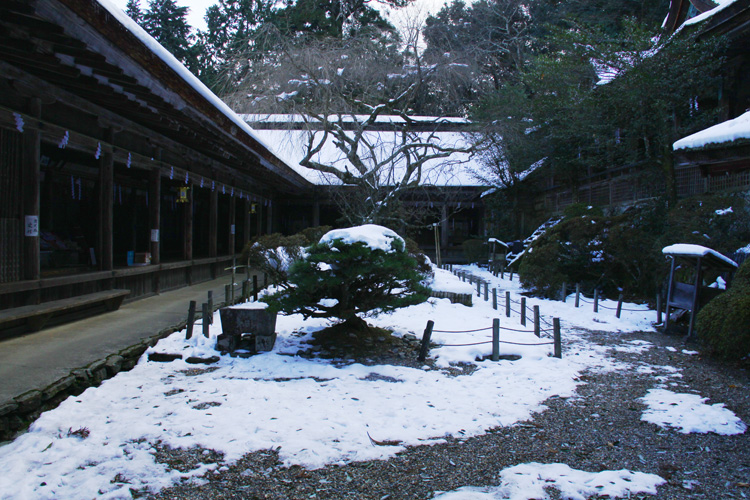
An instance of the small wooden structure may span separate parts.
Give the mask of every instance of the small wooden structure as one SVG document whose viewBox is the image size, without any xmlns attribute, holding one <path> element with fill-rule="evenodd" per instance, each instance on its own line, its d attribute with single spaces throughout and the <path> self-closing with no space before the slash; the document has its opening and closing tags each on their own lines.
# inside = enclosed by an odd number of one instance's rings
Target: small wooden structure
<svg viewBox="0 0 750 500">
<path fill-rule="evenodd" d="M 733 260 L 711 249 L 699 245 L 687 244 L 676 244 L 663 248 L 662 252 L 671 258 L 671 265 L 666 310 L 665 330 L 669 327 L 670 309 L 682 309 L 690 312 L 690 319 L 688 333 L 689 338 L 693 333 L 696 316 L 701 307 L 724 290 L 703 286 L 703 280 L 709 272 L 727 276 L 726 282 L 729 284 L 731 276 L 738 266 Z M 694 269 L 694 278 L 692 283 L 677 282 L 676 272 L 679 267 L 678 263 L 687 265 L 688 269 Z"/>
</svg>

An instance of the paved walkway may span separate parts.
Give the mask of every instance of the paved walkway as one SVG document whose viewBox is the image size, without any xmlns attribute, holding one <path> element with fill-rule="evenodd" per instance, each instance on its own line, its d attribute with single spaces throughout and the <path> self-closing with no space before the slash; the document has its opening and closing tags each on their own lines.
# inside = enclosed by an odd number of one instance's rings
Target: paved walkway
<svg viewBox="0 0 750 500">
<path fill-rule="evenodd" d="M 200 308 L 202 303 L 207 301 L 207 292 L 213 289 L 214 307 L 224 301 L 224 286 L 230 282 L 230 276 L 223 276 L 217 279 L 124 304 L 119 310 L 52 327 L 33 333 L 0 341 L 0 404 L 33 389 L 41 389 L 66 376 L 74 369 L 81 368 L 155 335 L 186 320 L 190 300 L 195 300 Z"/>
</svg>

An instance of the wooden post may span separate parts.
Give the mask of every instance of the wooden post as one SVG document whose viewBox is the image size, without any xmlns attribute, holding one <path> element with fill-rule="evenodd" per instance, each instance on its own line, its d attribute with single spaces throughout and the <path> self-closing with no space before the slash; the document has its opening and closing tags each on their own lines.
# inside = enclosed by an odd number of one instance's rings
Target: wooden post
<svg viewBox="0 0 750 500">
<path fill-rule="evenodd" d="M 702 282 L 702 258 L 698 256 L 696 265 L 692 307 L 691 307 L 689 324 L 687 338 L 691 337 L 694 331 L 695 320 L 696 318 L 699 306 L 699 299 Z"/>
<path fill-rule="evenodd" d="M 554 357 L 561 359 L 562 358 L 561 341 L 560 322 L 559 318 L 553 318 L 554 347 Z"/>
<path fill-rule="evenodd" d="M 210 193 L 209 200 L 209 214 L 208 235 L 209 257 L 213 258 L 217 257 L 218 239 L 218 189 L 214 188 Z M 214 280 L 217 276 L 216 272 L 213 276 Z"/>
<path fill-rule="evenodd" d="M 478 278 L 476 282 L 477 288 L 477 297 L 481 297 L 481 282 Z"/>
<path fill-rule="evenodd" d="M 99 253 L 98 257 L 99 265 L 99 269 L 103 271 L 108 271 L 113 269 L 113 192 L 114 187 L 113 182 L 113 174 L 114 164 L 112 146 L 104 146 L 99 162 Z M 114 132 L 110 129 L 105 130 L 105 140 L 108 144 L 112 144 L 114 140 Z"/>
<path fill-rule="evenodd" d="M 622 308 L 623 296 L 621 293 L 618 298 L 618 302 L 616 312 L 616 318 L 620 319 Z"/>
<path fill-rule="evenodd" d="M 209 303 L 203 303 L 202 306 L 203 319 L 202 320 L 202 329 L 204 337 L 209 338 L 209 326 L 211 322 L 210 319 L 212 313 L 209 308 Z"/>
<path fill-rule="evenodd" d="M 248 244 L 250 237 L 251 220 L 250 207 L 250 201 L 248 197 L 244 197 L 242 208 L 243 212 L 243 232 L 242 245 L 243 249 Z"/>
<path fill-rule="evenodd" d="M 160 223 L 161 193 L 161 172 L 159 168 L 155 166 L 149 173 L 149 223 L 151 229 L 150 242 L 151 263 L 154 265 L 160 264 Z M 160 290 L 154 290 L 158 293 Z"/>
<path fill-rule="evenodd" d="M 662 322 L 662 295 L 661 293 L 657 293 L 656 298 L 656 304 L 657 320 L 657 324 L 661 324 Z"/>
<path fill-rule="evenodd" d="M 488 301 L 489 290 L 489 286 L 488 282 L 484 282 L 484 300 L 485 302 Z"/>
<path fill-rule="evenodd" d="M 224 288 L 225 298 L 225 304 L 229 305 L 232 303 L 231 299 L 232 285 L 227 284 Z"/>
<path fill-rule="evenodd" d="M 425 361 L 429 348 L 430 340 L 434 324 L 433 320 L 429 320 L 424 331 L 419 355 L 418 357 L 418 361 L 423 362 Z"/>
<path fill-rule="evenodd" d="M 505 279 L 504 278 L 505 267 L 504 264 L 502 264 L 500 269 L 501 275 L 501 279 Z"/>
<path fill-rule="evenodd" d="M 186 260 L 193 260 L 193 230 L 194 226 L 193 207 L 193 186 L 188 184 L 187 195 L 187 202 L 182 204 L 183 212 L 184 235 L 183 250 L 183 258 Z M 192 286 L 192 277 L 191 275 L 189 282 Z"/>
<path fill-rule="evenodd" d="M 521 300 L 521 312 L 520 321 L 521 325 L 525 326 L 526 324 L 526 297 L 522 297 Z"/>
<path fill-rule="evenodd" d="M 207 297 L 209 310 L 213 313 L 213 291 L 209 290 L 207 294 Z M 210 325 L 213 321 L 213 314 L 211 314 L 209 320 L 208 319 Z"/>
<path fill-rule="evenodd" d="M 196 301 L 190 301 L 188 314 L 186 334 L 186 339 L 190 339 L 192 336 L 195 318 L 196 308 Z"/>
<path fill-rule="evenodd" d="M 506 317 L 511 317 L 511 306 L 510 291 L 506 291 L 505 301 Z"/>
<path fill-rule="evenodd" d="M 497 288 L 493 288 L 492 291 L 492 306 L 494 310 L 497 310 L 498 306 L 497 301 Z"/>
<path fill-rule="evenodd" d="M 575 306 L 577 308 L 579 307 L 580 303 L 580 283 L 577 283 L 576 286 Z"/>
<path fill-rule="evenodd" d="M 534 305 L 533 307 L 533 311 L 534 319 L 533 317 L 534 325 L 534 332 L 537 337 L 541 337 L 540 324 L 540 309 L 538 305 Z"/>
<path fill-rule="evenodd" d="M 41 148 L 41 134 L 38 127 L 29 127 L 23 132 L 22 145 L 22 165 L 17 166 L 22 180 L 21 189 L 22 206 L 24 219 L 22 221 L 26 227 L 23 238 L 22 279 L 27 280 L 37 280 L 41 278 L 40 251 L 40 241 L 39 230 L 41 226 L 40 220 L 40 190 L 41 168 L 40 160 Z M 29 114 L 36 119 L 40 119 L 42 111 L 42 100 L 33 96 L 29 101 Z M 33 292 L 33 296 L 29 302 L 35 304 L 39 302 L 39 292 Z M 2 193 L 2 197 L 7 197 L 8 193 Z M 7 242 L 1 242 L 0 244 L 7 244 Z"/>
<path fill-rule="evenodd" d="M 492 334 L 492 358 L 491 356 L 492 361 L 499 361 L 499 330 L 500 322 L 499 318 L 493 319 Z"/>
<path fill-rule="evenodd" d="M 594 304 L 593 311 L 594 313 L 598 313 L 598 302 L 599 300 L 598 289 L 595 289 L 594 292 Z"/>
<path fill-rule="evenodd" d="M 250 294 L 249 291 L 249 281 L 245 280 L 243 280 L 242 285 L 242 301 L 244 302 L 248 300 Z"/>
<path fill-rule="evenodd" d="M 236 222 L 236 198 L 230 195 L 229 199 L 228 228 L 229 228 L 227 245 L 228 255 L 233 255 L 236 253 L 235 244 Z"/>
<path fill-rule="evenodd" d="M 562 302 L 564 303 L 566 302 L 567 290 L 567 283 L 565 282 L 564 281 L 562 285 L 561 298 Z"/>
<path fill-rule="evenodd" d="M 254 302 L 258 302 L 258 278 L 256 274 L 254 274 L 252 279 L 253 281 L 253 298 Z"/>
<path fill-rule="evenodd" d="M 673 291 L 673 287 L 675 279 L 674 274 L 675 274 L 676 260 L 674 256 L 670 256 L 671 260 L 671 266 L 670 273 L 668 290 L 667 292 L 665 312 L 664 327 L 665 333 L 669 326 L 670 312 L 670 308 L 669 304 L 672 297 Z"/>
<path fill-rule="evenodd" d="M 510 279 L 511 283 L 513 281 L 514 271 L 511 267 L 510 274 Z"/>
</svg>

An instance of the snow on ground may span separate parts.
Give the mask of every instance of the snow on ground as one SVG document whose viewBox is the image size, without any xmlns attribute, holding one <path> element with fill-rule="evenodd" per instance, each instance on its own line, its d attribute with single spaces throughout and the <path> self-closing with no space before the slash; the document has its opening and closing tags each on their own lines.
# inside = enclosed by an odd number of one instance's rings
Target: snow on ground
<svg viewBox="0 0 750 500">
<path fill-rule="evenodd" d="M 434 298 L 423 304 L 368 318 L 376 326 L 392 329 L 397 336 L 412 334 L 420 337 L 428 320 L 434 320 L 433 342 L 440 345 L 429 352 L 436 368 L 357 364 L 296 356 L 313 332 L 328 325 L 323 319 L 303 320 L 300 315 L 280 316 L 277 321 L 278 340 L 273 350 L 246 359 L 224 356 L 211 367 L 191 365 L 181 360 L 168 363 L 149 362 L 145 354 L 136 367 L 63 402 L 57 409 L 44 413 L 25 434 L 0 449 L 0 490 L 13 498 L 128 498 L 131 488 L 157 490 L 180 481 L 205 481 L 199 477 L 218 467 L 210 462 L 188 472 L 177 472 L 154 460 L 155 445 L 188 448 L 197 446 L 221 452 L 229 464 L 249 452 L 274 448 L 285 464 L 313 468 L 356 461 L 389 458 L 407 446 L 436 444 L 448 436 L 477 436 L 496 426 L 510 426 L 544 410 L 543 402 L 552 396 L 573 397 L 582 370 L 620 370 L 633 368 L 613 363 L 607 356 L 607 348 L 582 340 L 579 327 L 612 333 L 612 346 L 623 345 L 625 349 L 645 349 L 645 344 L 619 342 L 617 332 L 653 330 L 656 313 L 636 304 L 624 304 L 622 319 L 615 318 L 614 302 L 603 300 L 599 314 L 594 314 L 590 303 L 576 309 L 573 303 L 528 298 L 528 308 L 539 304 L 545 333 L 540 340 L 519 322 L 519 282 L 500 279 L 474 266 L 465 269 L 488 280 L 499 290 L 499 310 L 476 296 L 473 308 Z M 217 313 L 208 339 L 198 335 L 186 341 L 184 330 L 161 341 L 152 351 L 209 357 L 222 326 Z M 491 354 L 491 319 L 500 317 L 501 329 L 501 355 L 521 355 L 519 360 L 476 361 Z M 549 329 L 552 316 L 562 318 L 563 359 L 553 358 Z M 444 369 L 455 363 L 471 363 L 475 369 L 457 377 Z M 510 318 L 504 317 L 505 290 L 511 291 L 514 308 Z M 655 367 L 668 381 L 670 367 Z M 438 271 L 439 280 L 448 282 L 458 280 Z M 556 478 L 563 478 L 561 470 L 543 469 Z M 727 419 L 726 415 L 703 414 L 705 419 Z M 394 444 L 374 447 L 371 439 Z"/>
<path fill-rule="evenodd" d="M 641 400 L 648 407 L 640 419 L 667 428 L 673 428 L 684 434 L 693 433 L 714 433 L 724 435 L 743 434 L 746 429 L 746 425 L 720 402 L 712 405 L 704 404 L 707 399 L 695 394 L 677 393 L 663 389 L 651 389 Z"/>
<path fill-rule="evenodd" d="M 624 470 L 614 471 L 603 471 L 595 473 L 572 469 L 564 464 L 551 464 L 527 463 L 504 469 L 500 474 L 501 486 L 488 488 L 466 487 L 450 492 L 436 495 L 434 500 L 511 500 L 548 499 L 547 488 L 553 487 L 559 491 L 562 498 L 573 500 L 582 500 L 595 495 L 611 498 L 630 498 L 630 493 L 642 493 L 657 494 L 657 487 L 667 481 L 657 475 Z"/>
</svg>

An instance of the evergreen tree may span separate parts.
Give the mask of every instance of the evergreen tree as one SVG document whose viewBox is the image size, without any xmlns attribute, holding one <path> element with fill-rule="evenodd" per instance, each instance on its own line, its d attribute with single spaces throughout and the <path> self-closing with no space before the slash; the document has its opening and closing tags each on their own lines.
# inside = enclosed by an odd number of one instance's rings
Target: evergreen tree
<svg viewBox="0 0 750 500">
<path fill-rule="evenodd" d="M 134 21 L 139 24 L 141 24 L 142 18 L 142 13 L 139 0 L 128 0 L 126 7 L 126 14 Z"/>
<path fill-rule="evenodd" d="M 282 311 L 288 314 L 299 313 L 306 317 L 337 318 L 354 332 L 367 331 L 367 325 L 361 316 L 375 312 L 384 312 L 424 302 L 430 291 L 420 283 L 425 278 L 417 269 L 417 262 L 406 251 L 405 242 L 394 232 L 383 227 L 370 225 L 329 232 L 323 236 L 320 242 L 309 247 L 305 259 L 293 264 L 289 272 L 289 282 L 294 286 L 263 299 L 269 303 L 272 310 Z M 391 243 L 385 248 L 373 247 L 355 235 L 380 233 L 378 238 Z"/>
<path fill-rule="evenodd" d="M 186 20 L 189 8 L 178 6 L 174 0 L 150 0 L 148 10 L 142 15 L 141 24 L 150 35 L 189 69 L 195 72 L 197 59 L 197 47 L 192 45 L 191 28 Z"/>
</svg>

